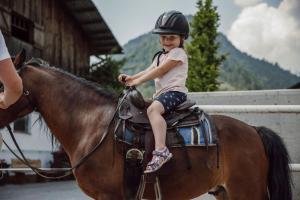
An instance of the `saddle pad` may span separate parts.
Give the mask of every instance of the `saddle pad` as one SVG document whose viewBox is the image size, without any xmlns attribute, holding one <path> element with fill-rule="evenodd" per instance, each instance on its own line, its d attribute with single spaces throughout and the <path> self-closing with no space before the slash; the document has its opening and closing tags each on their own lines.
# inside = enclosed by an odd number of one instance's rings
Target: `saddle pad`
<svg viewBox="0 0 300 200">
<path fill-rule="evenodd" d="M 186 146 L 197 146 L 212 145 L 216 144 L 216 140 L 213 134 L 217 134 L 213 132 L 212 123 L 206 115 L 205 116 L 198 124 L 190 126 L 178 127 L 177 126 L 177 130 L 182 137 Z M 127 144 L 132 144 L 134 139 L 134 133 L 126 127 L 125 132 L 124 139 Z M 171 146 L 177 146 L 179 145 L 175 144 L 171 143 Z M 172 134 L 171 132 L 166 134 Z"/>
<path fill-rule="evenodd" d="M 199 123 L 199 124 L 187 127 L 179 127 L 178 129 L 180 134 L 183 138 L 186 146 L 193 145 L 204 145 L 207 143 L 208 145 L 213 144 L 215 144 L 212 133 L 211 124 L 207 118 L 205 116 L 204 120 Z"/>
</svg>

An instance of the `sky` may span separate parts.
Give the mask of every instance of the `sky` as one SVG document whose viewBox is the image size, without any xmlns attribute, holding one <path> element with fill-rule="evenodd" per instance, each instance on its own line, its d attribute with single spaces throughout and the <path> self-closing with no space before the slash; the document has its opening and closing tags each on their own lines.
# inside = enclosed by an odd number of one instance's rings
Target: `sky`
<svg viewBox="0 0 300 200">
<path fill-rule="evenodd" d="M 277 63 L 283 68 L 299 75 L 300 75 L 300 11 L 300 0 L 213 0 L 214 4 L 217 8 L 220 18 L 220 22 L 219 31 L 225 34 L 234 46 L 254 57 L 267 60 L 273 63 Z M 98 9 L 120 44 L 123 45 L 142 34 L 146 33 L 152 30 L 159 15 L 166 11 L 172 10 L 176 10 L 180 11 L 184 14 L 195 14 L 197 10 L 196 4 L 197 0 L 102 0 L 93 0 Z"/>
</svg>

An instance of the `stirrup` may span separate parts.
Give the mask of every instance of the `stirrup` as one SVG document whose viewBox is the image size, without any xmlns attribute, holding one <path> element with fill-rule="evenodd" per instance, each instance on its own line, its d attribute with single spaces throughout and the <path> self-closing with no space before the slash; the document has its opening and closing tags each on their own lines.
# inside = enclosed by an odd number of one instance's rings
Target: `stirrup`
<svg viewBox="0 0 300 200">
<path fill-rule="evenodd" d="M 147 183 L 145 179 L 145 175 L 142 175 L 139 186 L 136 197 L 137 200 L 141 200 L 143 197 L 145 191 L 146 183 Z M 159 179 L 156 175 L 155 180 L 154 187 L 155 195 L 155 199 L 158 200 L 162 200 L 162 194 L 161 192 Z"/>
</svg>

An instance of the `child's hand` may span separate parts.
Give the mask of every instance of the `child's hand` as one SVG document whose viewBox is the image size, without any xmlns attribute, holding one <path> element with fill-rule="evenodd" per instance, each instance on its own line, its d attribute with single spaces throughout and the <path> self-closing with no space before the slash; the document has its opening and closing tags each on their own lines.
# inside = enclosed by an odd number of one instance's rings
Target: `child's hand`
<svg viewBox="0 0 300 200">
<path fill-rule="evenodd" d="M 124 74 L 120 74 L 118 77 L 118 81 L 122 83 L 125 83 L 126 82 L 126 78 L 127 79 L 131 76 Z"/>
</svg>

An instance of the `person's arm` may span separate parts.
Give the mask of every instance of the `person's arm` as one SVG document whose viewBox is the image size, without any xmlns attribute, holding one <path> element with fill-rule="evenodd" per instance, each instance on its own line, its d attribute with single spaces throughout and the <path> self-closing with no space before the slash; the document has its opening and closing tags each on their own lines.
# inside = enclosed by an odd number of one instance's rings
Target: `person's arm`
<svg viewBox="0 0 300 200">
<path fill-rule="evenodd" d="M 139 78 L 144 75 L 148 72 L 152 70 L 153 68 L 154 70 L 154 66 L 152 65 L 150 66 L 146 69 L 132 76 L 131 75 L 131 79 L 135 79 Z"/>
<path fill-rule="evenodd" d="M 9 107 L 11 105 L 16 102 L 21 95 L 23 91 L 22 81 L 15 68 L 10 58 L 6 58 L 8 59 L 1 60 L 0 63 L 0 80 L 2 83 L 4 87 L 4 92 L 0 94 L 0 107 L 1 109 L 5 109 Z"/>
<path fill-rule="evenodd" d="M 118 80 L 121 82 L 123 82 L 122 78 L 124 77 L 125 78 L 125 82 L 130 81 L 131 81 L 140 77 L 146 73 L 154 68 L 154 66 L 150 65 L 152 66 L 150 66 L 146 69 L 136 74 L 131 76 L 126 74 L 121 74 L 119 75 Z"/>
<path fill-rule="evenodd" d="M 126 80 L 126 84 L 129 86 L 133 86 L 141 84 L 147 81 L 152 80 L 158 77 L 162 76 L 174 67 L 178 65 L 181 61 L 169 60 L 167 62 L 162 65 L 158 67 L 153 67 L 149 70 L 145 71 L 142 75 L 135 79 L 129 81 L 127 82 Z"/>
</svg>

